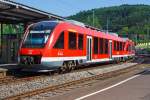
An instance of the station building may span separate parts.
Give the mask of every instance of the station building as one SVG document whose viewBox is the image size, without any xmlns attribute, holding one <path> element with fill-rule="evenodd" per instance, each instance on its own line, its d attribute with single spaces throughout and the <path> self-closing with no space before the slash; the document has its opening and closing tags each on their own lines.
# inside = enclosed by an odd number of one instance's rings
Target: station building
<svg viewBox="0 0 150 100">
<path fill-rule="evenodd" d="M 27 27 L 27 25 L 32 23 L 44 20 L 55 20 L 53 19 L 60 20 L 64 20 L 64 18 L 60 16 L 58 16 L 54 14 L 39 10 L 39 9 L 34 8 L 18 3 L 17 3 L 13 1 L 4 0 L 0 0 L 0 64 L 17 63 L 18 50 L 19 48 L 20 42 L 26 27 Z M 6 31 L 7 29 L 7 33 Z M 12 29 L 14 30 L 11 30 Z"/>
</svg>

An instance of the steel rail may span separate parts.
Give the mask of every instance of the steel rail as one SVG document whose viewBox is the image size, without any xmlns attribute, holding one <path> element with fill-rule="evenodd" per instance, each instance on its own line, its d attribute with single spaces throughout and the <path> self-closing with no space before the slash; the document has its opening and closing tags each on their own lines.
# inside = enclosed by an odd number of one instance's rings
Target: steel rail
<svg viewBox="0 0 150 100">
<path fill-rule="evenodd" d="M 7 100 L 17 100 L 23 98 L 32 96 L 37 95 L 43 93 L 50 92 L 48 91 L 53 91 L 68 87 L 76 85 L 87 82 L 91 80 L 93 80 L 104 79 L 109 78 L 120 75 L 124 73 L 126 73 L 136 69 L 140 67 L 140 64 L 136 65 L 134 65 L 131 67 L 123 69 L 117 70 L 115 71 L 102 74 L 93 76 L 92 77 L 84 78 L 83 78 L 79 80 L 72 81 L 57 85 L 53 86 L 49 86 L 44 88 L 38 89 L 32 91 L 28 91 L 23 93 L 21 93 L 17 95 L 15 95 L 5 98 Z"/>
</svg>

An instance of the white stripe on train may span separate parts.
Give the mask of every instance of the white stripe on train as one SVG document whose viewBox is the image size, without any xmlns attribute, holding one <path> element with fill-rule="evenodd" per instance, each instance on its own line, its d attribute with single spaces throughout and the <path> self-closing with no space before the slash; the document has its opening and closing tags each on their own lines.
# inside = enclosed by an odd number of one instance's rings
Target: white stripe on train
<svg viewBox="0 0 150 100">
<path fill-rule="evenodd" d="M 60 61 L 73 60 L 86 59 L 86 56 L 81 56 L 77 57 L 42 57 L 41 61 L 47 61 L 45 62 L 51 61 L 49 62 L 54 61 Z"/>
<path fill-rule="evenodd" d="M 112 57 L 115 57 L 113 58 L 118 57 L 123 57 L 134 56 L 136 54 L 130 54 L 128 55 L 112 55 Z"/>
<path fill-rule="evenodd" d="M 44 62 L 48 62 L 57 61 L 61 61 L 74 60 L 82 60 L 80 59 L 86 60 L 86 56 L 80 56 L 76 57 L 42 57 L 41 61 Z M 113 59 L 105 58 L 101 58 L 103 59 L 93 59 L 90 61 L 86 61 L 88 62 L 92 62 L 105 61 L 109 61 Z M 135 55 L 133 54 L 129 55 L 112 55 L 112 58 L 124 57 L 133 56 Z"/>
</svg>

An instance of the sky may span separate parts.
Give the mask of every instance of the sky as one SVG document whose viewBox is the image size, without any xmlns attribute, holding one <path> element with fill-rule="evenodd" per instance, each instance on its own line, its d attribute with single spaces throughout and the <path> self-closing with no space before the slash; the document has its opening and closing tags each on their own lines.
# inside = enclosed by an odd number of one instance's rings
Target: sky
<svg viewBox="0 0 150 100">
<path fill-rule="evenodd" d="M 13 0 L 13 1 L 21 3 L 38 9 L 51 13 L 64 17 L 68 16 L 73 15 L 81 11 L 88 10 L 96 8 L 108 7 L 112 6 L 116 6 L 124 4 L 143 4 L 150 5 L 150 0 Z"/>
</svg>

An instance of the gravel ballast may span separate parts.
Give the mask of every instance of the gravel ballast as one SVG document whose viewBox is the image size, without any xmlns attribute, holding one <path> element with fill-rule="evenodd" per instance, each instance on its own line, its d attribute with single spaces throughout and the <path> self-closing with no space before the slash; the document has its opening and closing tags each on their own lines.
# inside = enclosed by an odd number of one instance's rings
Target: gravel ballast
<svg viewBox="0 0 150 100">
<path fill-rule="evenodd" d="M 15 95 L 29 91 L 36 90 L 34 89 L 39 89 L 44 87 L 56 85 L 64 83 L 75 80 L 78 80 L 84 78 L 90 77 L 94 75 L 97 75 L 105 73 L 112 71 L 113 71 L 129 67 L 138 64 L 136 63 L 123 63 L 125 64 L 117 65 L 105 68 L 99 68 L 86 71 L 75 72 L 63 74 L 58 75 L 54 76 L 47 76 L 42 78 L 36 79 L 38 80 L 33 80 L 25 82 L 14 83 L 5 85 L 1 85 L 0 88 L 0 99 L 6 98 L 6 97 L 10 96 Z"/>
</svg>

